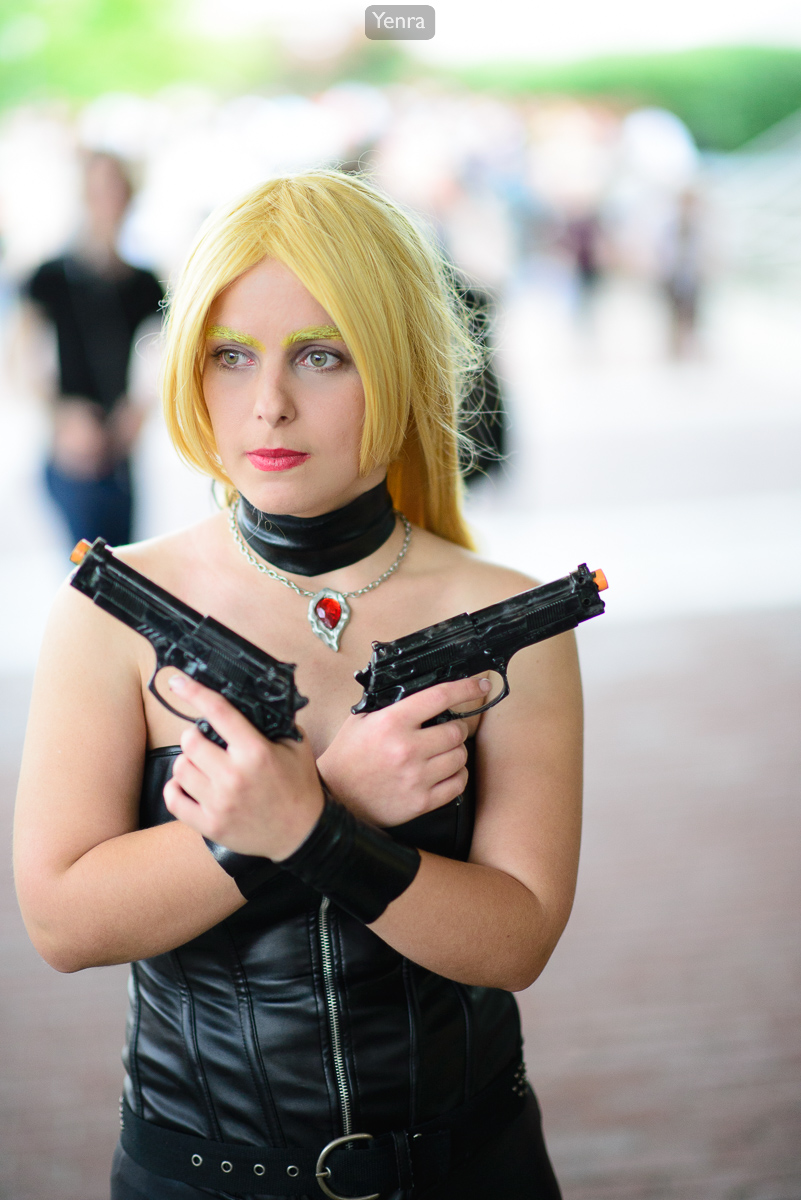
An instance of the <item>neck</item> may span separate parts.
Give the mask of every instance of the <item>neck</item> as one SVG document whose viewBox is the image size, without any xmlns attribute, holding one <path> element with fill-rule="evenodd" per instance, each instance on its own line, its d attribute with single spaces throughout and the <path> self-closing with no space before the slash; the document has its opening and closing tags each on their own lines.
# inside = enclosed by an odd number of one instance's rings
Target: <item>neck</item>
<svg viewBox="0 0 801 1200">
<path fill-rule="evenodd" d="M 75 244 L 75 251 L 76 255 L 97 270 L 101 272 L 114 273 L 123 265 L 116 248 L 116 232 L 113 236 L 97 233 L 89 228 L 80 236 Z"/>
<path fill-rule="evenodd" d="M 395 514 L 385 479 L 342 508 L 319 516 L 304 518 L 288 515 L 266 513 L 252 506 L 244 497 L 240 497 L 236 513 L 238 525 L 244 539 L 253 551 L 279 570 L 304 576 L 316 576 L 348 566 L 370 555 L 388 540 L 395 528 Z"/>
</svg>

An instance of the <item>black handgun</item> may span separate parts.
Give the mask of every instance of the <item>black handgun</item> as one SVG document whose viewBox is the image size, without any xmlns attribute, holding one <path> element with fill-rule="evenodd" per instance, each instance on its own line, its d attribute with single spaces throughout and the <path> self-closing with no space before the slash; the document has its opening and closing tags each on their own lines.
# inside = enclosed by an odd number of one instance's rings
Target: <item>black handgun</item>
<svg viewBox="0 0 801 1200">
<path fill-rule="evenodd" d="M 477 715 L 496 705 L 510 693 L 507 675 L 508 662 L 518 650 L 574 628 L 580 623 L 604 612 L 605 606 L 598 593 L 608 587 L 603 571 L 590 572 L 584 563 L 569 575 L 477 611 L 456 616 L 390 642 L 373 642 L 373 652 L 369 665 L 354 676 L 364 689 L 362 698 L 352 709 L 352 713 L 369 713 L 388 706 L 412 694 L 439 683 L 465 678 L 491 670 L 500 676 L 504 687 L 497 696 L 467 714 L 447 710 L 424 724 L 431 725 L 461 717 Z"/>
<path fill-rule="evenodd" d="M 294 665 L 281 662 L 210 617 L 202 615 L 115 557 L 102 537 L 90 544 L 84 539 L 77 544 L 70 557 L 79 566 L 70 579 L 71 585 L 92 599 L 96 604 L 148 639 L 156 652 L 156 665 L 147 688 L 171 712 L 186 720 L 193 720 L 173 707 L 156 689 L 155 680 L 159 670 L 166 666 L 174 667 L 222 695 L 271 741 L 286 738 L 301 740 L 302 735 L 294 723 L 294 713 L 309 702 L 294 687 Z M 225 748 L 227 744 L 205 719 L 199 717 L 194 723 L 208 739 Z"/>
</svg>

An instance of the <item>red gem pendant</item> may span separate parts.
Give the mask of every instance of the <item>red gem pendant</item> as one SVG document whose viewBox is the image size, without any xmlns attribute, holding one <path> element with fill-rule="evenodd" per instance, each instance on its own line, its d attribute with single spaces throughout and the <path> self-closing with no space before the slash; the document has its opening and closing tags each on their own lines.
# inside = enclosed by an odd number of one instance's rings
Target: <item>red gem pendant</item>
<svg viewBox="0 0 801 1200">
<path fill-rule="evenodd" d="M 346 600 L 342 594 L 330 589 L 324 589 L 312 597 L 309 603 L 308 616 L 313 632 L 333 650 L 338 651 L 340 638 L 350 618 L 350 610 Z"/>
<path fill-rule="evenodd" d="M 315 608 L 316 615 L 323 625 L 329 630 L 333 630 L 340 621 L 342 611 L 340 603 L 336 600 L 330 597 L 325 597 L 318 602 Z"/>
</svg>

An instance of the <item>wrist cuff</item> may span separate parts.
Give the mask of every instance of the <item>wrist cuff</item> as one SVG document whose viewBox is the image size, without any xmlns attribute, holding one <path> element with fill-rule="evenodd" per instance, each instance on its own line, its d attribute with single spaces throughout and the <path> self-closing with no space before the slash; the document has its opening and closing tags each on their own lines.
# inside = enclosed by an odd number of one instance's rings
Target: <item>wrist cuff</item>
<svg viewBox="0 0 801 1200">
<path fill-rule="evenodd" d="M 243 896 L 249 900 L 260 886 L 278 873 L 278 868 L 272 860 L 259 856 L 244 855 L 230 850 L 204 837 L 205 843 L 218 863 L 234 880 Z"/>
<path fill-rule="evenodd" d="M 399 844 L 383 831 L 360 820 L 332 798 L 326 788 L 324 809 L 318 821 L 300 847 L 287 858 L 276 864 L 327 897 L 340 908 L 366 924 L 372 923 L 412 883 L 421 862 L 418 849 Z"/>
</svg>

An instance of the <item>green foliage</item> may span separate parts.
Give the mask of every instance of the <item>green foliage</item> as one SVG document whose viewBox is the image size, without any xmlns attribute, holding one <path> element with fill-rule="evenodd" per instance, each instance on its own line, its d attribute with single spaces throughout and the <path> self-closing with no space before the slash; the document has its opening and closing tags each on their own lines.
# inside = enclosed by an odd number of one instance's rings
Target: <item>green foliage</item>
<svg viewBox="0 0 801 1200">
<path fill-rule="evenodd" d="M 174 74 L 181 55 L 181 47 L 158 0 L 31 0 L 25 5 L 2 2 L 0 32 L 0 103 L 55 97 L 85 99 L 107 90 L 147 90 Z"/>
<path fill-rule="evenodd" d="M 801 50 L 760 47 L 713 48 L 661 54 L 606 57 L 555 66 L 529 63 L 495 63 L 452 71 L 425 72 L 399 44 L 368 41 L 358 34 L 335 60 L 309 64 L 281 53 L 268 36 L 224 28 L 218 36 L 202 38 L 191 30 L 184 0 L 0 0 L 0 107 L 37 99 L 64 99 L 80 102 L 111 90 L 149 94 L 173 82 L 201 83 L 226 92 L 283 88 L 313 92 L 343 79 L 359 79 L 380 85 L 398 80 L 435 77 L 506 94 L 558 94 L 603 98 L 627 106 L 656 105 L 670 109 L 686 122 L 701 147 L 718 150 L 735 149 L 801 106 Z"/>
<path fill-rule="evenodd" d="M 301 93 L 319 91 L 344 80 L 365 82 L 380 87 L 408 78 L 414 70 L 414 62 L 397 43 L 389 41 L 372 41 L 360 36 L 352 41 L 338 57 L 320 62 L 310 62 L 295 58 L 285 58 L 276 68 L 273 74 L 273 83 Z"/>
<path fill-rule="evenodd" d="M 735 149 L 801 107 L 801 49 L 761 47 L 720 47 L 659 54 L 602 57 L 553 67 L 528 63 L 496 63 L 467 68 L 453 75 L 468 86 L 511 94 L 557 94 L 604 98 L 629 106 L 652 105 L 667 108 L 685 121 L 701 148 L 726 151 Z"/>
<path fill-rule="evenodd" d="M 267 37 L 241 37 L 218 40 L 193 36 L 181 5 L 174 0 L 23 0 L 23 4 L 0 0 L 0 106 L 40 99 L 66 99 L 80 102 L 110 91 L 128 91 L 147 95 L 169 84 L 183 81 L 238 90 L 271 73 L 275 65 L 274 49 Z"/>
</svg>

